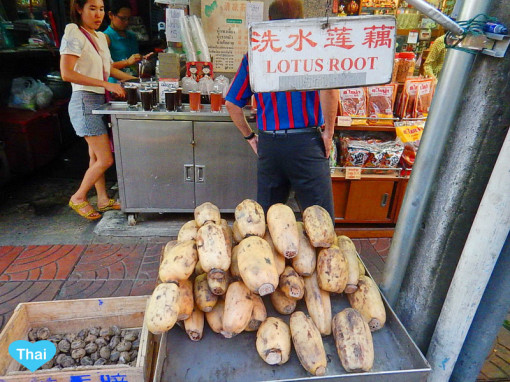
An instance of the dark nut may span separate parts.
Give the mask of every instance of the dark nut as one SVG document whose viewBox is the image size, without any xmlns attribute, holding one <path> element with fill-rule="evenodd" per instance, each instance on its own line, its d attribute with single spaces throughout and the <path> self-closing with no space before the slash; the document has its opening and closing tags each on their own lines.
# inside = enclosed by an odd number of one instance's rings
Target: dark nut
<svg viewBox="0 0 510 382">
<path fill-rule="evenodd" d="M 124 336 L 124 340 L 132 342 L 138 338 L 138 333 L 134 331 L 127 331 Z"/>
<path fill-rule="evenodd" d="M 71 367 L 75 365 L 74 359 L 70 356 L 65 356 L 62 361 L 61 364 L 62 367 L 64 368 Z"/>
<path fill-rule="evenodd" d="M 48 340 L 53 343 L 53 344 L 57 346 L 60 341 L 61 341 L 63 337 L 60 335 L 53 335 L 49 337 Z"/>
<path fill-rule="evenodd" d="M 49 329 L 45 327 L 44 327 L 37 329 L 37 336 L 38 340 L 47 340 L 50 336 L 51 335 Z"/>
<path fill-rule="evenodd" d="M 89 354 L 96 352 L 98 350 L 98 346 L 93 342 L 89 342 L 85 347 L 85 351 Z"/>
<path fill-rule="evenodd" d="M 110 337 L 114 335 L 114 333 L 112 329 L 110 328 L 102 328 L 100 332 L 100 336 L 103 337 Z"/>
<path fill-rule="evenodd" d="M 96 339 L 95 342 L 98 346 L 100 348 L 104 346 L 107 346 L 108 344 L 108 340 L 107 342 L 104 338 L 100 337 Z"/>
<path fill-rule="evenodd" d="M 121 334 L 121 330 L 118 326 L 114 325 L 111 328 L 111 329 L 113 333 L 113 335 L 120 336 Z"/>
<path fill-rule="evenodd" d="M 111 338 L 109 345 L 110 349 L 114 350 L 120 342 L 120 338 L 117 336 L 115 336 Z"/>
<path fill-rule="evenodd" d="M 100 336 L 100 328 L 96 327 L 93 327 L 89 328 L 89 334 L 91 334 L 96 336 Z"/>
<path fill-rule="evenodd" d="M 109 359 L 113 362 L 117 362 L 119 360 L 120 356 L 120 352 L 116 351 L 112 351 Z"/>
<path fill-rule="evenodd" d="M 88 330 L 84 329 L 80 331 L 77 336 L 78 337 L 82 339 L 86 338 L 88 334 Z"/>
<path fill-rule="evenodd" d="M 100 358 L 99 351 L 97 351 L 95 352 L 91 354 L 90 353 L 90 357 L 94 362 L 96 361 Z"/>
<path fill-rule="evenodd" d="M 141 340 L 137 339 L 133 341 L 132 344 L 132 348 L 135 349 L 139 349 L 140 341 Z"/>
<path fill-rule="evenodd" d="M 72 333 L 69 333 L 65 335 L 64 338 L 71 343 L 76 339 L 76 334 Z"/>
<path fill-rule="evenodd" d="M 94 364 L 94 363 L 90 357 L 88 356 L 86 356 L 82 358 L 80 363 L 82 364 L 80 365 L 86 366 L 90 366 Z"/>
<path fill-rule="evenodd" d="M 97 338 L 97 336 L 90 334 L 89 335 L 85 337 L 84 341 L 87 343 L 91 342 L 95 342 Z"/>
<path fill-rule="evenodd" d="M 120 352 L 129 351 L 130 351 L 132 347 L 132 343 L 128 341 L 122 341 L 116 346 L 116 350 Z"/>
<path fill-rule="evenodd" d="M 86 347 L 85 346 L 85 342 L 83 340 L 77 339 L 71 343 L 71 348 L 72 350 L 82 348 Z"/>
<path fill-rule="evenodd" d="M 109 359 L 111 354 L 111 351 L 109 347 L 108 346 L 104 346 L 99 350 L 99 354 L 101 358 Z"/>
<path fill-rule="evenodd" d="M 31 341 L 37 341 L 37 334 L 38 328 L 31 328 L 28 333 L 28 340 Z"/>
<path fill-rule="evenodd" d="M 124 364 L 125 364 L 131 361 L 130 356 L 129 358 L 129 353 L 126 351 L 120 352 L 119 363 Z"/>
<path fill-rule="evenodd" d="M 72 350 L 71 355 L 72 358 L 75 359 L 80 359 L 86 355 L 86 353 L 85 349 L 81 348 L 77 349 Z"/>
<path fill-rule="evenodd" d="M 65 353 L 69 352 L 71 345 L 65 338 L 58 343 L 58 348 L 61 352 Z"/>
<path fill-rule="evenodd" d="M 137 350 L 133 350 L 129 352 L 130 358 L 131 360 L 135 360 L 137 358 L 138 352 Z"/>
<path fill-rule="evenodd" d="M 94 362 L 94 366 L 98 366 L 105 365 L 107 362 L 107 360 L 103 358 L 99 358 L 98 360 Z"/>
<path fill-rule="evenodd" d="M 62 362 L 66 356 L 65 354 L 59 354 L 56 358 L 56 364 L 61 366 Z"/>
</svg>

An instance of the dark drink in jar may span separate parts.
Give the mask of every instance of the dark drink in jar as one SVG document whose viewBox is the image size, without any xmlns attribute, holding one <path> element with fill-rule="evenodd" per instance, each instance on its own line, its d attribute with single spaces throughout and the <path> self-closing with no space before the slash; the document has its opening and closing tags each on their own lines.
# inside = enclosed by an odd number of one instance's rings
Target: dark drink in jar
<svg viewBox="0 0 510 382">
<path fill-rule="evenodd" d="M 170 92 L 166 92 L 165 95 L 165 100 L 166 110 L 169 111 L 176 111 L 176 92 L 174 91 Z"/>
<path fill-rule="evenodd" d="M 142 106 L 144 111 L 150 111 L 152 107 L 153 99 L 153 93 L 152 89 L 145 89 L 140 91 L 141 100 Z"/>
<path fill-rule="evenodd" d="M 176 102 L 176 107 L 181 107 L 182 105 L 182 88 L 177 88 L 176 93 L 176 99 L 175 104 Z"/>
<path fill-rule="evenodd" d="M 158 105 L 158 88 L 159 87 L 155 86 L 151 88 L 151 89 L 153 93 L 152 105 L 155 107 Z"/>
<path fill-rule="evenodd" d="M 137 88 L 134 86 L 129 86 L 125 88 L 125 89 L 127 97 L 127 104 L 130 106 L 136 106 L 138 101 Z"/>
</svg>

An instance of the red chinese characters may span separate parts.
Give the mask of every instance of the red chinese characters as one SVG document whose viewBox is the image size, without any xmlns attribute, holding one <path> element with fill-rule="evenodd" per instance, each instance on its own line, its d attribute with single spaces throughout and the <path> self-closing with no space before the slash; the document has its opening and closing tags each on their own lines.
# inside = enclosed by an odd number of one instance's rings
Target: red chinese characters
<svg viewBox="0 0 510 382">
<path fill-rule="evenodd" d="M 282 49 L 281 47 L 277 47 L 273 44 L 276 42 L 279 42 L 278 36 L 273 34 L 271 30 L 267 30 L 262 36 L 257 32 L 255 30 L 252 35 L 251 42 L 254 43 L 252 50 L 262 52 L 266 50 L 269 47 L 272 51 L 277 52 L 281 51 Z"/>
<path fill-rule="evenodd" d="M 350 32 L 353 29 L 345 27 L 339 28 L 336 27 L 327 29 L 327 42 L 324 47 L 332 46 L 340 48 L 349 49 L 353 48 L 354 46 L 353 42 L 351 41 Z"/>
<path fill-rule="evenodd" d="M 364 41 L 361 45 L 366 45 L 370 48 L 376 48 L 382 46 L 386 46 L 391 49 L 392 40 L 391 35 L 392 30 L 396 27 L 392 26 L 385 26 L 387 25 L 378 26 L 372 25 L 374 26 L 364 28 L 365 32 L 365 37 Z"/>
<path fill-rule="evenodd" d="M 299 29 L 299 31 L 297 35 L 289 35 L 289 38 L 292 38 L 294 41 L 285 46 L 289 48 L 297 45 L 298 46 L 294 48 L 296 51 L 302 51 L 303 47 L 303 42 L 307 42 L 310 46 L 314 47 L 318 44 L 309 38 L 312 34 L 312 32 L 309 32 L 305 35 L 302 29 Z"/>
</svg>

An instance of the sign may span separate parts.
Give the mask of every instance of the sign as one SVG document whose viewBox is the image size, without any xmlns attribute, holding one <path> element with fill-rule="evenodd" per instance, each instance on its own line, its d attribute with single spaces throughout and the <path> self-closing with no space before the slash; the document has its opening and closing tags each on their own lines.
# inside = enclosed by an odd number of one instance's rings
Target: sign
<svg viewBox="0 0 510 382">
<path fill-rule="evenodd" d="M 209 50 L 213 60 L 215 70 L 219 72 L 227 72 L 234 73 L 236 72 L 244 54 L 248 52 L 248 29 L 247 18 L 252 21 L 255 21 L 262 18 L 263 2 L 254 2 L 223 0 L 202 0 L 201 9 L 201 17 L 204 33 Z"/>
<path fill-rule="evenodd" d="M 338 126 L 349 127 L 352 125 L 352 118 L 349 116 L 337 116 L 337 124 Z"/>
<path fill-rule="evenodd" d="M 185 15 L 184 11 L 183 9 L 167 8 L 166 11 L 166 37 L 167 41 L 172 42 L 181 42 L 180 30 L 179 19 Z"/>
<path fill-rule="evenodd" d="M 386 84 L 391 81 L 395 48 L 396 22 L 394 16 L 355 16 L 344 18 L 329 18 L 329 24 L 325 25 L 326 18 L 290 20 L 283 20 L 255 23 L 249 28 L 249 45 L 250 85 L 254 92 L 269 92 L 352 87 Z"/>
<path fill-rule="evenodd" d="M 361 179 L 361 167 L 346 167 L 345 170 L 345 179 L 350 179 L 352 180 Z"/>
</svg>

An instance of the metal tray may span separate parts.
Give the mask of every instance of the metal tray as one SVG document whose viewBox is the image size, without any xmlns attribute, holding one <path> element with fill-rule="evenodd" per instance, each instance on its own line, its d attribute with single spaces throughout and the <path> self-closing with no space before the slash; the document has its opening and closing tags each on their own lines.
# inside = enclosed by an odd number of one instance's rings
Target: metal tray
<svg viewBox="0 0 510 382">
<path fill-rule="evenodd" d="M 387 321 L 384 327 L 373 334 L 375 357 L 373 369 L 365 373 L 346 373 L 340 362 L 332 335 L 323 338 L 328 361 L 326 375 L 319 377 L 311 376 L 301 365 L 293 348 L 288 362 L 280 366 L 272 366 L 265 363 L 258 355 L 255 345 L 256 332 L 244 332 L 231 339 L 227 339 L 211 331 L 206 321 L 202 341 L 192 342 L 183 329 L 176 327 L 166 334 L 166 359 L 163 365 L 160 381 L 219 382 L 245 382 L 300 381 L 308 380 L 319 381 L 332 381 L 349 379 L 359 382 L 375 381 L 380 382 L 403 382 L 426 381 L 430 370 L 429 364 L 383 297 L 387 314 Z M 345 295 L 331 295 L 332 315 L 350 306 Z M 269 298 L 264 297 L 264 302 L 269 316 L 277 316 L 283 318 L 288 324 L 290 316 L 281 315 L 275 312 Z M 307 312 L 305 302 L 300 300 L 296 309 Z"/>
</svg>

